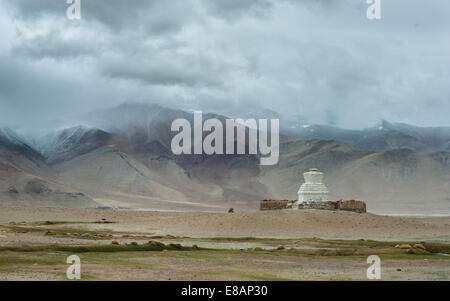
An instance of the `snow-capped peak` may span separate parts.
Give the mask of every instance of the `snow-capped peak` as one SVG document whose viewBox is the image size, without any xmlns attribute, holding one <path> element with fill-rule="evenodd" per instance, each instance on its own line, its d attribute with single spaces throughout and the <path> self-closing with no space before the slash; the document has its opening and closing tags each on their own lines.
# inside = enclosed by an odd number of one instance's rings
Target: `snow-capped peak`
<svg viewBox="0 0 450 301">
<path fill-rule="evenodd" d="M 78 144 L 85 134 L 88 133 L 94 129 L 83 126 L 78 126 L 70 128 L 55 131 L 39 139 L 39 151 L 47 157 L 53 153 L 67 150 L 71 149 L 74 145 Z"/>
<path fill-rule="evenodd" d="M 14 131 L 9 128 L 0 128 L 0 137 L 4 139 L 8 142 L 15 145 L 23 146 L 27 145 L 26 140 Z"/>
</svg>

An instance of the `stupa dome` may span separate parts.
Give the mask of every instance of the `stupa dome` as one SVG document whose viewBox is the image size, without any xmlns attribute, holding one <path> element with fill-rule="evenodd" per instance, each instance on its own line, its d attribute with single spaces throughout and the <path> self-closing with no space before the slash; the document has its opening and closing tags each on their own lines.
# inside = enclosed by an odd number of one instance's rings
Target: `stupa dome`
<svg viewBox="0 0 450 301">
<path fill-rule="evenodd" d="M 322 181 L 323 181 L 324 173 L 320 172 L 315 168 L 311 168 L 308 172 L 304 173 L 305 183 L 301 185 L 301 186 L 298 192 L 298 200 L 296 204 L 298 208 L 298 203 L 322 202 L 328 202 L 328 190 Z M 294 206 L 295 209 L 295 203 Z"/>
</svg>

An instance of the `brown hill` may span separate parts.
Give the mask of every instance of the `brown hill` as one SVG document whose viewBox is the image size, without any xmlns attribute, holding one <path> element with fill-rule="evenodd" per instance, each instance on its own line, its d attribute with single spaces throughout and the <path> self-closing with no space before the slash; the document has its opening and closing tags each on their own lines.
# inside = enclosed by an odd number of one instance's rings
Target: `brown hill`
<svg viewBox="0 0 450 301">
<path fill-rule="evenodd" d="M 70 186 L 62 184 L 54 180 L 54 173 L 46 164 L 41 156 L 26 144 L 4 139 L 0 143 L 0 199 L 2 203 L 21 205 L 52 206 L 61 206 L 79 208 L 94 207 L 99 206 L 93 200 L 82 193 L 71 188 Z"/>
<path fill-rule="evenodd" d="M 78 206 L 85 206 L 89 195 L 101 206 L 171 210 L 225 211 L 232 207 L 239 209 L 258 209 L 260 199 L 295 199 L 303 178 L 302 173 L 315 166 L 325 173 L 325 183 L 330 191 L 330 199 L 360 199 L 367 202 L 369 211 L 388 213 L 434 214 L 450 214 L 450 168 L 426 153 L 401 148 L 380 152 L 370 152 L 336 141 L 282 137 L 280 141 L 280 163 L 274 166 L 260 166 L 258 155 L 173 155 L 170 149 L 171 138 L 176 134 L 170 131 L 171 122 L 178 118 L 192 119 L 192 113 L 155 106 L 126 105 L 116 108 L 98 112 L 90 116 L 90 122 L 102 129 L 79 127 L 66 130 L 47 138 L 45 151 L 47 162 L 16 151 L 13 156 L 10 148 L 3 147 L 2 174 L 0 190 L 10 198 L 9 188 L 13 186 L 20 193 L 31 198 L 56 192 L 77 194 L 81 201 Z M 204 119 L 215 117 L 224 120 L 223 116 L 205 114 Z M 29 185 L 29 181 L 36 177 L 40 180 Z"/>
</svg>

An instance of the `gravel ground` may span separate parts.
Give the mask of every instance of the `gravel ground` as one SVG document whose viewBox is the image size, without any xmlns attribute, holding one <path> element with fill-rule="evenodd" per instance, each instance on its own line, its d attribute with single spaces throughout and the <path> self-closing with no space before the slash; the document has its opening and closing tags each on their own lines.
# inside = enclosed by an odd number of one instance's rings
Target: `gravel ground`
<svg viewBox="0 0 450 301">
<path fill-rule="evenodd" d="M 174 251 L 152 252 L 80 253 L 83 279 L 88 280 L 350 280 L 366 280 L 367 265 L 365 256 L 308 256 L 293 254 L 249 251 L 257 247 L 272 250 L 282 243 L 287 249 L 324 249 L 326 244 L 316 240 L 310 241 L 306 238 L 339 239 L 358 240 L 363 238 L 381 241 L 429 241 L 450 242 L 450 217 L 405 218 L 351 213 L 308 210 L 302 211 L 207 213 L 87 210 L 43 207 L 28 207 L 0 205 L 0 247 L 63 245 L 109 245 L 116 239 L 121 245 L 133 242 L 143 243 L 155 239 L 164 243 L 179 243 L 185 246 L 197 245 L 202 248 L 223 249 L 208 251 Z M 0 256 L 0 280 L 65 280 L 66 260 L 70 253 L 41 251 L 37 252 L 1 251 Z M 445 257 L 412 255 L 407 258 L 401 255 L 382 259 L 382 280 L 449 280 L 450 260 Z"/>
</svg>

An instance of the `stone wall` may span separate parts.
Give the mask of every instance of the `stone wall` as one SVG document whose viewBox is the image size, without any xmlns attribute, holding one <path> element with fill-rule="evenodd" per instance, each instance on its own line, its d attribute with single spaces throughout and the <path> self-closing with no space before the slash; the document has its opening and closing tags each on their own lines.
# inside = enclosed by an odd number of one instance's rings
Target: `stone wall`
<svg viewBox="0 0 450 301">
<path fill-rule="evenodd" d="M 362 201 L 350 200 L 338 200 L 340 201 L 317 202 L 305 202 L 299 204 L 299 210 L 305 209 L 328 210 L 338 210 L 355 212 L 360 213 L 366 213 L 366 203 Z M 262 200 L 260 206 L 260 210 L 264 211 L 269 210 L 275 210 L 292 209 L 293 204 L 297 201 L 287 200 Z"/>
<path fill-rule="evenodd" d="M 309 209 L 328 210 L 336 210 L 338 209 L 337 202 L 328 201 L 326 202 L 304 202 L 299 204 L 298 207 L 299 210 L 304 209 Z"/>
<path fill-rule="evenodd" d="M 337 201 L 337 209 L 340 210 L 356 212 L 361 213 L 365 213 L 367 212 L 366 203 L 362 201 L 350 200 L 339 200 L 341 201 Z"/>
<path fill-rule="evenodd" d="M 296 200 L 262 200 L 260 203 L 260 209 L 261 211 L 272 210 L 276 210 L 291 209 L 294 202 L 295 204 Z"/>
</svg>

